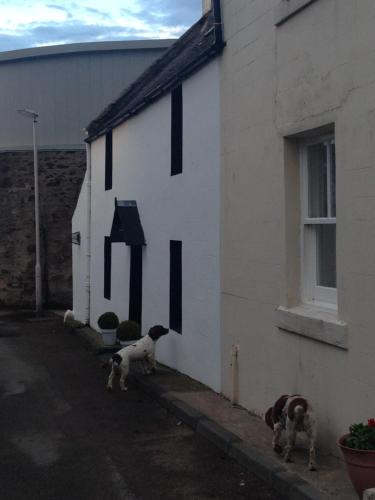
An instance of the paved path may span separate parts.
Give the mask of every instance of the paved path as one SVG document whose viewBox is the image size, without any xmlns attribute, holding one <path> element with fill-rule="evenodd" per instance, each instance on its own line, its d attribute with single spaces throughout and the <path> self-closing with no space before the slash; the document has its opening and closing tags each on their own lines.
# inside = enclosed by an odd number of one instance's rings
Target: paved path
<svg viewBox="0 0 375 500">
<path fill-rule="evenodd" d="M 110 396 L 105 389 L 106 372 L 100 368 L 98 360 L 84 346 L 79 338 L 64 331 L 60 319 L 50 321 L 30 322 L 23 317 L 13 318 L 0 317 L 0 499 L 5 500 L 21 499 L 56 500 L 115 500 L 119 499 L 160 500 L 252 499 L 275 500 L 280 497 L 251 474 L 192 431 L 143 394 L 131 388 L 126 394 L 117 390 Z"/>
</svg>

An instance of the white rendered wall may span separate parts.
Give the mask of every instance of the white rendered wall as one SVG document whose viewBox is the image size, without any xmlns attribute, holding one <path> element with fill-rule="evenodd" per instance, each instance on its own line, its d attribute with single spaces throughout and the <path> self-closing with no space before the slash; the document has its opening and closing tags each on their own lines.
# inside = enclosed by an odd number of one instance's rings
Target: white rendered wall
<svg viewBox="0 0 375 500">
<path fill-rule="evenodd" d="M 219 62 L 215 60 L 183 83 L 183 174 L 170 176 L 171 137 L 171 104 L 170 95 L 165 96 L 138 115 L 113 130 L 113 190 L 104 191 L 104 168 L 105 138 L 100 138 L 92 144 L 92 201 L 91 326 L 97 328 L 97 317 L 105 311 L 112 310 L 123 320 L 128 318 L 130 255 L 130 248 L 121 243 L 112 244 L 112 274 L 111 301 L 103 297 L 104 278 L 104 237 L 109 236 L 113 218 L 115 196 L 120 200 L 136 200 L 147 244 L 143 251 L 143 280 L 142 329 L 145 334 L 154 323 L 169 326 L 169 240 L 182 240 L 182 335 L 172 332 L 158 343 L 157 352 L 160 361 L 210 386 L 215 390 L 220 391 L 219 253 L 220 139 L 219 116 Z M 73 227 L 78 228 L 79 223 L 77 213 Z M 75 293 L 81 293 L 83 288 L 75 286 Z M 83 302 L 77 299 L 75 305 Z"/>
<path fill-rule="evenodd" d="M 74 214 L 72 220 L 72 233 L 80 232 L 81 241 L 80 245 L 73 244 L 72 247 L 73 284 L 73 309 L 75 313 L 75 318 L 79 321 L 85 321 L 85 301 L 86 279 L 87 238 L 87 170 L 84 179 Z"/>
</svg>

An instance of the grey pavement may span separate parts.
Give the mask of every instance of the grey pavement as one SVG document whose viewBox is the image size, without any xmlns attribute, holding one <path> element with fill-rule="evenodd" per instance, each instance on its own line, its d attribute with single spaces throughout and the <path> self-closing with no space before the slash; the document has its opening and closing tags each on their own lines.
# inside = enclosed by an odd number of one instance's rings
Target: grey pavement
<svg viewBox="0 0 375 500">
<path fill-rule="evenodd" d="M 294 463 L 286 464 L 272 452 L 271 441 L 272 437 L 269 429 L 262 419 L 237 406 L 231 405 L 229 401 L 205 386 L 175 371 L 160 366 L 157 374 L 151 377 L 135 376 L 135 381 L 142 390 L 153 396 L 163 405 L 198 432 L 251 470 L 270 485 L 274 485 L 278 492 L 286 498 L 313 499 L 330 498 L 340 500 L 354 500 L 358 498 L 350 482 L 344 463 L 336 458 L 318 451 L 318 472 L 310 472 L 307 467 L 307 442 L 299 437 L 300 443 L 294 453 Z M 103 358 L 107 357 L 101 343 L 100 334 L 86 327 L 75 331 L 87 341 L 93 351 Z M 117 350 L 112 348 L 106 349 L 110 351 Z"/>
<path fill-rule="evenodd" d="M 48 317 L 40 321 L 30 321 L 26 313 L 9 318 L 3 313 L 0 318 L 0 496 L 2 500 L 32 499 L 43 500 L 76 500 L 137 499 L 141 500 L 218 499 L 263 499 L 275 500 L 281 498 L 268 484 L 234 459 L 224 450 L 214 446 L 215 434 L 210 436 L 213 428 L 202 420 L 197 427 L 201 427 L 204 432 L 196 432 L 182 421 L 181 416 L 189 415 L 192 425 L 199 416 L 168 396 L 165 391 L 149 385 L 149 379 L 137 376 L 128 392 L 115 391 L 110 395 L 104 387 L 108 373 L 100 367 L 100 361 L 76 333 L 63 328 L 61 318 Z M 154 400 L 158 393 L 163 404 Z M 224 437 L 232 442 L 229 432 Z"/>
</svg>

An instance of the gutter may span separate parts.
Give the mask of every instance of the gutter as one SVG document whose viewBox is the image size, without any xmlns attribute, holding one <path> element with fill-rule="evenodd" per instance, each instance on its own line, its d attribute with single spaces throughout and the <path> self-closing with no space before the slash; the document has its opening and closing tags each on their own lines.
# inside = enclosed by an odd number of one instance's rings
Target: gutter
<svg viewBox="0 0 375 500">
<path fill-rule="evenodd" d="M 91 144 L 86 142 L 86 151 L 87 173 L 87 181 L 86 185 L 87 193 L 86 220 L 86 265 L 85 288 L 85 310 L 84 323 L 89 326 L 90 323 L 90 293 L 91 271 L 91 202 L 92 184 L 91 179 L 92 175 L 91 170 Z"/>
</svg>

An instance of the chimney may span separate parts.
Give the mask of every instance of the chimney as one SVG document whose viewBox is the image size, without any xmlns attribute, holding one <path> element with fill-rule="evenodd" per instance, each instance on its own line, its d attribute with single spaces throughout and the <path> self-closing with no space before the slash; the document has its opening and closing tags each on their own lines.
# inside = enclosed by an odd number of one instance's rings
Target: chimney
<svg viewBox="0 0 375 500">
<path fill-rule="evenodd" d="M 203 15 L 207 13 L 212 7 L 212 0 L 202 0 L 202 13 Z"/>
</svg>

